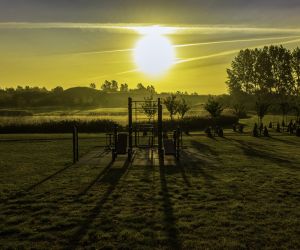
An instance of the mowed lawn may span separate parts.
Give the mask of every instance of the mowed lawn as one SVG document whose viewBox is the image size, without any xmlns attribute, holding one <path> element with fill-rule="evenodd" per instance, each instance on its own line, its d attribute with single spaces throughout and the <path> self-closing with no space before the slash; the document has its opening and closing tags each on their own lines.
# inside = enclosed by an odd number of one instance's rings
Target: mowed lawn
<svg viewBox="0 0 300 250">
<path fill-rule="evenodd" d="M 215 139 L 195 135 L 184 137 L 185 145 L 180 162 L 176 163 L 172 158 L 167 157 L 165 166 L 159 166 L 156 152 L 137 150 L 132 162 L 127 162 L 124 156 L 120 156 L 114 164 L 110 162 L 110 153 L 103 152 L 103 148 L 95 148 L 100 142 L 96 139 L 81 140 L 82 153 L 92 150 L 79 164 L 71 165 L 71 145 L 70 138 L 50 141 L 0 141 L 0 248 L 73 249 L 80 248 L 161 249 L 300 249 L 300 139 L 294 136 L 282 135 L 271 138 L 254 138 L 250 136 L 237 134 Z"/>
</svg>

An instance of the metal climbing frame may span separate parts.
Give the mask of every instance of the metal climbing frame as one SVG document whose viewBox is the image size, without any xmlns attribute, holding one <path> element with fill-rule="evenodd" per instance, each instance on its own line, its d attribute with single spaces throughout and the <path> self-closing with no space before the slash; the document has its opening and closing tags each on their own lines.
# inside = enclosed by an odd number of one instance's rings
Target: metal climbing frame
<svg viewBox="0 0 300 250">
<path fill-rule="evenodd" d="M 153 100 L 133 101 L 132 98 L 128 98 L 128 105 L 129 108 L 128 113 L 129 116 L 128 121 L 128 126 L 132 128 L 133 146 L 139 148 L 152 148 L 156 146 L 156 140 L 155 142 L 157 126 L 156 117 L 157 112 L 158 102 Z"/>
<path fill-rule="evenodd" d="M 164 140 L 163 133 L 163 124 L 162 119 L 163 115 L 162 111 L 163 111 L 160 98 L 155 101 L 151 100 L 139 101 L 134 101 L 129 96 L 128 101 L 128 133 L 118 133 L 117 129 L 115 126 L 113 137 L 112 156 L 114 161 L 118 154 L 128 154 L 128 159 L 132 159 L 133 147 L 142 148 L 157 148 L 158 150 L 159 159 L 163 161 L 165 154 L 172 154 L 179 160 L 181 133 L 179 129 L 175 130 L 173 133 L 172 139 L 168 141 L 166 137 Z M 112 139 L 111 133 L 106 140 L 111 143 Z M 156 136 L 157 138 L 157 144 L 156 141 Z"/>
</svg>

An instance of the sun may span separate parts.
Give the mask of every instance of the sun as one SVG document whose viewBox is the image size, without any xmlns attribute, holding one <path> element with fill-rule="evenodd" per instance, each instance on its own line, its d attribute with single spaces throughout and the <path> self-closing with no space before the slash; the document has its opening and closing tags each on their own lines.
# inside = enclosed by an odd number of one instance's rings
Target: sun
<svg viewBox="0 0 300 250">
<path fill-rule="evenodd" d="M 136 45 L 134 49 L 134 60 L 137 66 L 139 71 L 143 72 L 148 75 L 153 76 L 159 76 L 166 72 L 175 62 L 175 52 L 173 47 L 169 39 L 158 32 L 154 32 L 152 30 L 139 40 Z"/>
</svg>

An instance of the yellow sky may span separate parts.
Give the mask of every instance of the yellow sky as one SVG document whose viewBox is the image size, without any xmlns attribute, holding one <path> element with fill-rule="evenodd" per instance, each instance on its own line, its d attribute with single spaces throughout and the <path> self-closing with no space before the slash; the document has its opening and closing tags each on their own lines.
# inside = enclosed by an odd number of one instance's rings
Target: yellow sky
<svg viewBox="0 0 300 250">
<path fill-rule="evenodd" d="M 189 26 L 181 25 L 175 26 L 161 25 L 160 32 L 172 42 L 176 55 L 176 63 L 160 77 L 152 77 L 138 71 L 133 58 L 133 50 L 136 43 L 150 30 L 145 30 L 143 25 L 121 24 L 38 23 L 0 23 L 1 40 L 0 45 L 0 87 L 7 87 L 19 85 L 43 86 L 50 88 L 60 85 L 64 88 L 76 86 L 87 86 L 94 81 L 99 88 L 104 79 L 110 80 L 114 79 L 121 83 L 127 82 L 131 88 L 140 82 L 154 85 L 158 91 L 179 91 L 197 92 L 201 94 L 220 94 L 226 92 L 226 69 L 239 50 L 249 47 L 259 47 L 272 44 L 282 44 L 291 49 L 300 46 L 300 29 L 277 29 L 237 26 L 213 26 L 197 25 Z"/>
</svg>

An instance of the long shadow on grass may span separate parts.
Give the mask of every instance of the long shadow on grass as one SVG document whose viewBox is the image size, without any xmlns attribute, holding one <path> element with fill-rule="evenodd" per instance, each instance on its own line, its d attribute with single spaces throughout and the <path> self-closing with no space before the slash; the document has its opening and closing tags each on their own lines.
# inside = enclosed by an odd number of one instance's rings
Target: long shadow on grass
<svg viewBox="0 0 300 250">
<path fill-rule="evenodd" d="M 176 226 L 176 218 L 175 218 L 173 209 L 166 178 L 166 167 L 168 166 L 164 166 L 163 162 L 160 162 L 160 167 L 159 165 L 160 171 L 160 178 L 161 188 L 163 196 L 164 221 L 167 232 L 168 238 L 168 242 L 170 246 L 170 249 L 181 249 L 181 242 L 179 238 L 179 234 L 177 229 Z"/>
<path fill-rule="evenodd" d="M 204 161 L 203 159 L 197 158 L 195 154 L 188 153 L 187 151 L 182 151 L 181 154 L 181 162 L 183 162 L 179 164 L 183 164 L 183 163 L 188 166 L 193 166 L 190 168 L 193 176 L 201 176 L 203 177 L 205 182 L 208 187 L 213 187 L 212 182 L 217 180 L 215 177 L 207 173 L 204 169 L 205 165 L 206 166 L 210 167 L 209 162 Z"/>
<path fill-rule="evenodd" d="M 290 160 L 286 158 L 282 158 L 277 155 L 276 152 L 272 153 L 269 152 L 265 150 L 263 150 L 255 145 L 254 145 L 242 140 L 239 140 L 231 138 L 231 140 L 236 142 L 239 143 L 241 148 L 247 156 L 265 159 L 275 163 L 287 164 L 288 163 L 292 164 L 293 162 Z"/>
<path fill-rule="evenodd" d="M 276 141 L 281 143 L 288 144 L 292 146 L 300 146 L 300 141 L 296 139 L 297 137 L 295 136 L 294 138 L 292 136 L 288 138 L 292 138 L 295 139 L 293 141 L 289 140 L 281 139 L 280 136 L 273 136 L 269 138 L 260 138 L 263 139 L 268 139 Z"/>
<path fill-rule="evenodd" d="M 183 155 L 181 151 L 181 161 L 176 161 L 176 166 L 179 170 L 181 174 L 182 178 L 183 179 L 185 184 L 187 187 L 191 187 L 191 183 L 186 173 L 185 164 L 184 166 L 183 162 L 187 162 L 185 160 L 184 152 Z"/>
<path fill-rule="evenodd" d="M 207 153 L 213 156 L 218 156 L 218 152 L 207 145 L 199 142 L 200 141 L 192 140 L 191 141 L 191 145 L 199 151 L 205 154 L 207 154 Z"/>
<path fill-rule="evenodd" d="M 97 176 L 84 190 L 77 195 L 77 199 L 78 198 L 85 195 L 101 178 L 102 177 L 107 173 L 113 164 L 113 161 L 111 161 Z"/>
<path fill-rule="evenodd" d="M 25 196 L 31 191 L 38 186 L 53 178 L 73 166 L 74 165 L 70 164 L 47 177 L 38 182 L 39 183 L 34 184 L 27 188 L 21 191 L 20 191 L 13 195 L 3 200 L 2 201 L 2 202 L 6 202 L 13 199 L 19 198 Z"/>
<path fill-rule="evenodd" d="M 107 190 L 99 200 L 96 204 L 94 208 L 91 212 L 86 218 L 79 226 L 79 228 L 71 237 L 69 241 L 68 248 L 69 249 L 73 249 L 77 248 L 81 240 L 85 235 L 89 228 L 91 224 L 97 216 L 100 213 L 103 206 L 108 200 L 111 194 L 113 193 L 117 186 L 122 176 L 126 173 L 131 162 L 127 160 L 126 160 L 122 167 L 122 168 L 115 169 L 111 169 L 104 174 L 98 181 L 101 182 L 109 183 L 109 186 Z"/>
<path fill-rule="evenodd" d="M 68 165 L 52 174 L 46 177 L 40 181 L 28 187 L 21 191 L 19 191 L 15 194 L 1 201 L 3 202 L 7 202 L 10 200 L 19 198 L 25 196 L 37 187 L 54 178 L 57 176 L 70 168 L 75 166 L 75 164 L 68 164 Z M 99 156 L 99 157 L 108 152 L 104 151 Z"/>
</svg>

